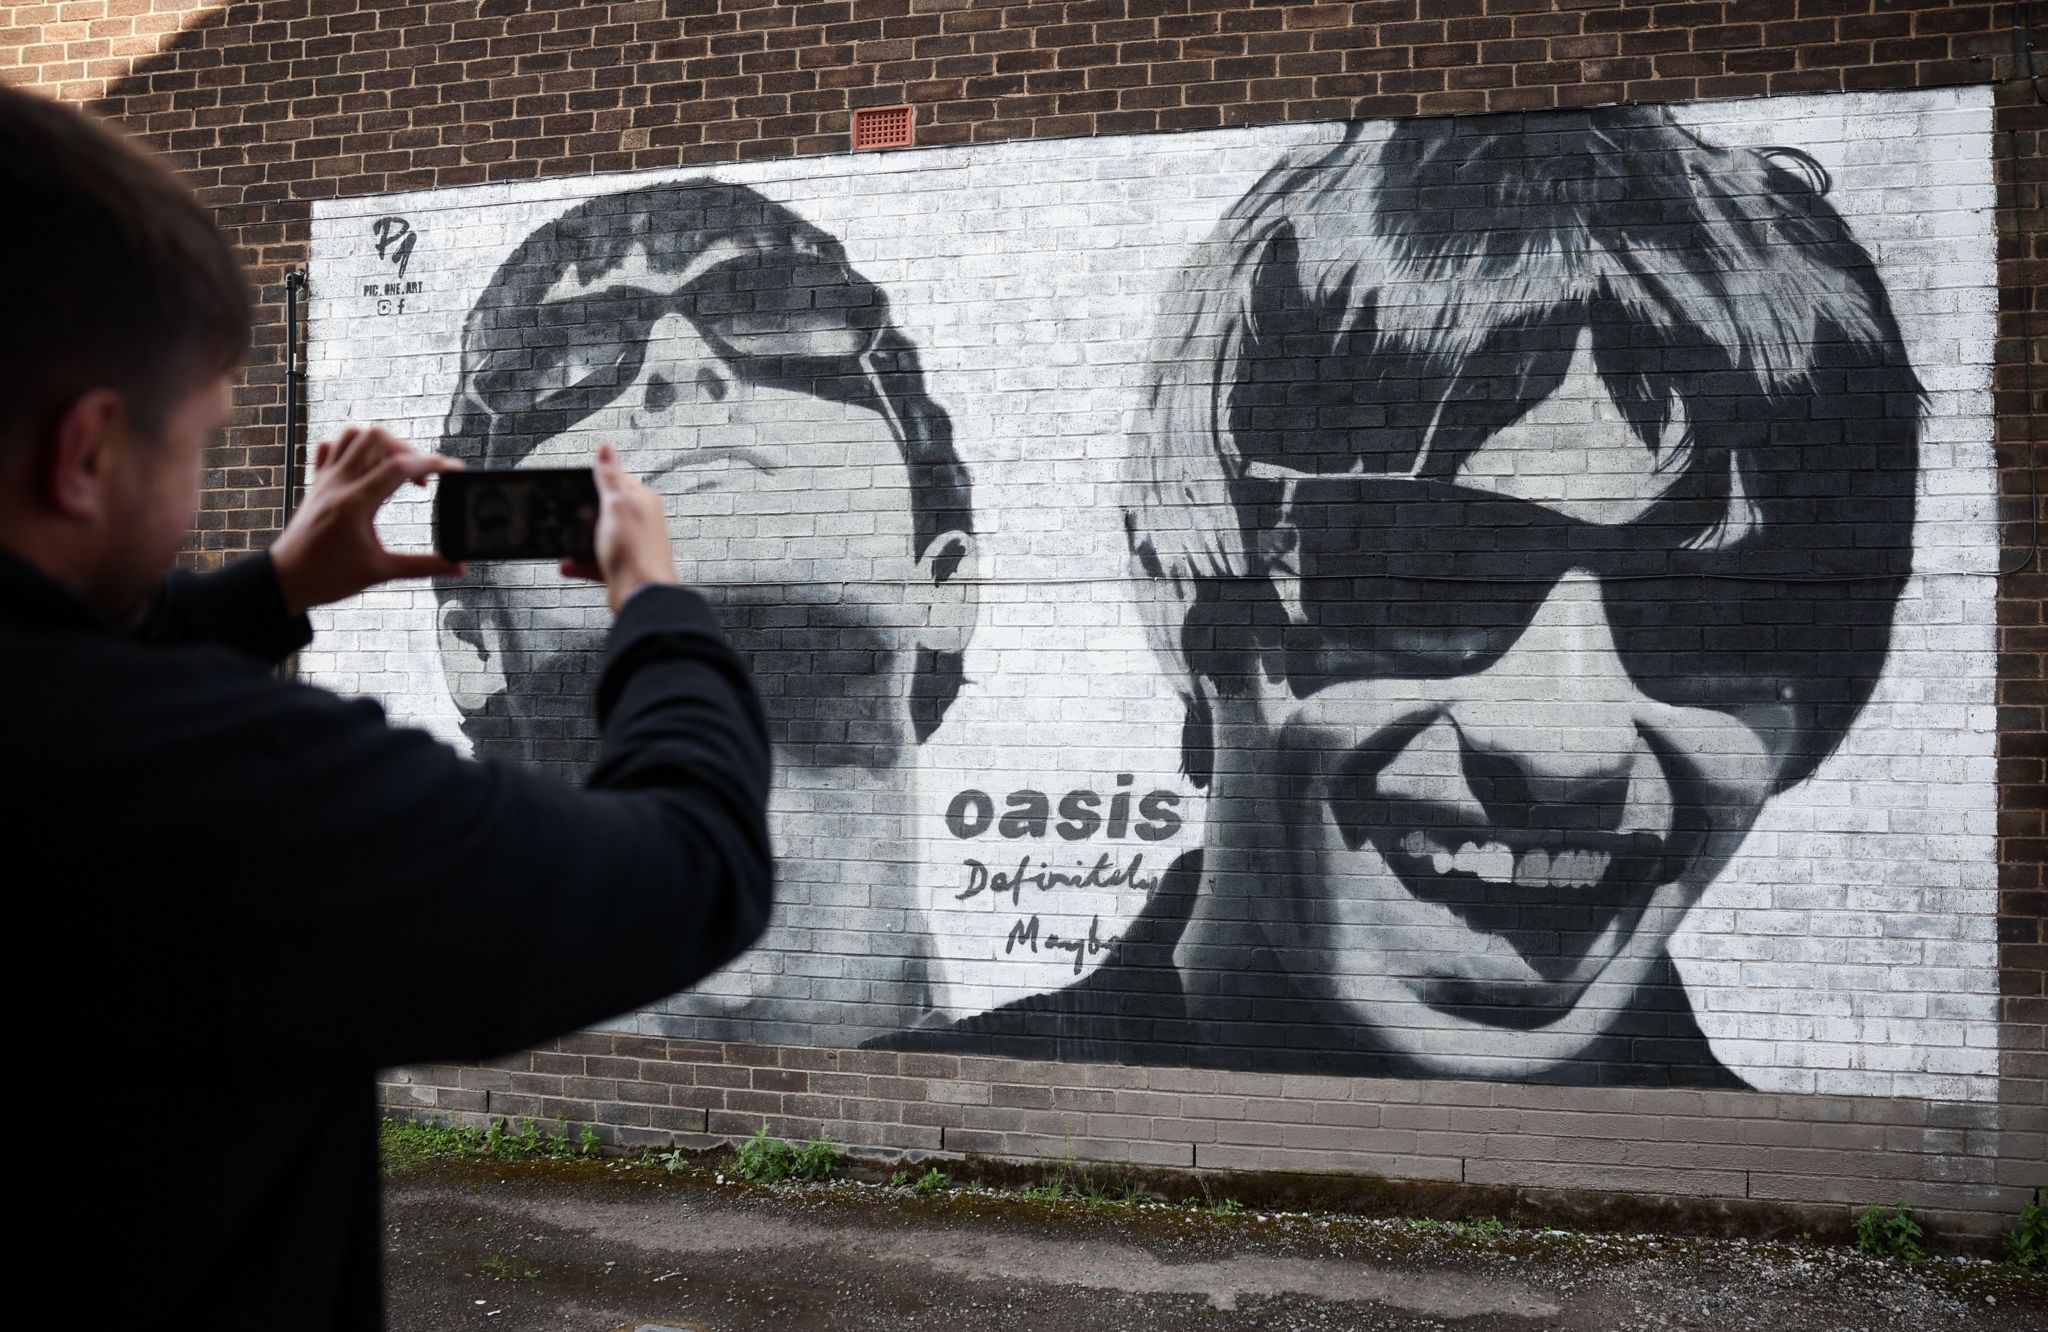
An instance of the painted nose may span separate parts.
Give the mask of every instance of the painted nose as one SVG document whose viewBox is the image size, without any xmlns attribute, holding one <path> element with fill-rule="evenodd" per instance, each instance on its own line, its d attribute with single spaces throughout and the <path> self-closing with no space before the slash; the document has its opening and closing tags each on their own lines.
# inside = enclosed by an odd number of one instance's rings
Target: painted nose
<svg viewBox="0 0 2048 1332">
<path fill-rule="evenodd" d="M 620 398 L 634 428 L 655 428 L 670 425 L 670 415 L 682 397 L 717 400 L 723 396 L 722 365 L 715 352 L 692 322 L 673 311 L 662 316 L 650 329 L 645 354 L 637 377 Z M 711 378 L 719 381 L 715 387 L 706 384 Z"/>
<path fill-rule="evenodd" d="M 1595 579 L 1575 568 L 1559 581 L 1513 647 L 1484 671 L 1460 680 L 1446 712 L 1458 735 L 1460 767 L 1468 788 L 1498 825 L 1539 831 L 1618 831 L 1627 815 L 1639 760 L 1651 760 L 1638 709 L 1643 699 L 1623 666 Z"/>
</svg>

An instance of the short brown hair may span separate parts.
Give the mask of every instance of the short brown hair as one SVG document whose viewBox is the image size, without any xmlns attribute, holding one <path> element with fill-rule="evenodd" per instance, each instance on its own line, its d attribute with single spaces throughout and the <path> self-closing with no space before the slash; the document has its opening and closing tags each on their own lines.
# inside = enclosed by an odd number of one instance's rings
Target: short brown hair
<svg viewBox="0 0 2048 1332">
<path fill-rule="evenodd" d="M 250 332 L 250 296 L 239 262 L 201 203 L 165 166 L 126 137 L 71 107 L 0 84 L 0 243 L 0 263 L 6 263 L 9 311 L 0 328 L 0 458 L 42 435 L 80 394 L 99 387 L 117 390 L 140 429 L 154 432 L 175 397 L 202 377 L 234 366 L 247 349 Z"/>
</svg>

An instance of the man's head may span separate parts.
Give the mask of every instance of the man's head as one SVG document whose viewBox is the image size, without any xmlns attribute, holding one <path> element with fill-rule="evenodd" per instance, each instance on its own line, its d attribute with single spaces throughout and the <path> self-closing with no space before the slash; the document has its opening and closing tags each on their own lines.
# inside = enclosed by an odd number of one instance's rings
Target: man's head
<svg viewBox="0 0 2048 1332">
<path fill-rule="evenodd" d="M 1163 330 L 1150 435 L 1137 452 L 1127 521 L 1155 647 L 1181 683 L 1189 775 L 1210 787 L 1210 868 L 1283 972 L 1368 1043 L 1445 1071 L 1525 1076 L 1578 1054 L 1608 1027 L 1771 795 L 1805 778 L 1837 743 L 1874 687 L 1910 558 L 1920 393 L 1873 265 L 1825 198 L 1825 176 L 1801 154 L 1709 147 L 1650 110 L 1623 109 L 1568 117 L 1408 122 L 1377 143 L 1360 136 L 1269 174 L 1228 216 Z"/>
<path fill-rule="evenodd" d="M 161 580 L 187 535 L 197 503 L 204 445 L 227 419 L 228 375 L 246 349 L 250 324 L 249 296 L 235 255 L 193 195 L 150 156 L 76 110 L 0 85 L 0 251 L 11 258 L 9 296 L 14 312 L 0 332 L 0 540 L 109 615 L 122 615 Z"/>
<path fill-rule="evenodd" d="M 820 931 L 840 928 L 851 952 L 859 929 L 907 931 L 902 904 L 876 901 L 866 921 L 823 911 L 826 900 L 871 899 L 869 881 L 909 876 L 901 854 L 905 772 L 913 747 L 937 726 L 960 686 L 962 657 L 974 622 L 971 495 L 946 414 L 927 393 L 914 348 L 892 322 L 884 293 L 851 268 L 834 238 L 746 187 L 692 180 L 593 198 L 532 232 L 498 271 L 465 325 L 462 373 L 442 447 L 478 466 L 579 465 L 602 439 L 667 500 L 680 576 L 710 596 L 764 696 L 779 757 L 778 807 L 794 814 L 778 933 L 805 919 L 806 880 L 815 880 L 815 951 L 837 951 Z M 441 639 L 452 691 L 478 752 L 582 766 L 592 755 L 591 697 L 604 624 L 596 598 L 565 590 L 551 572 L 499 565 L 441 587 Z M 812 848 L 809 839 L 828 824 L 836 833 Z"/>
</svg>

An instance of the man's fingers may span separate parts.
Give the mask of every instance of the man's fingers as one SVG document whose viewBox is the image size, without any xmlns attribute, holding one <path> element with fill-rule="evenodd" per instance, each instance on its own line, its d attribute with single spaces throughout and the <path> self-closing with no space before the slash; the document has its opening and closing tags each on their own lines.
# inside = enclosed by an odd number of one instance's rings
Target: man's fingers
<svg viewBox="0 0 2048 1332">
<path fill-rule="evenodd" d="M 323 440 L 316 445 L 313 462 L 316 472 L 326 467 L 334 442 L 330 440 Z"/>
<path fill-rule="evenodd" d="M 343 429 L 335 439 L 329 442 L 326 460 L 327 464 L 339 470 L 346 470 L 345 465 L 350 457 L 354 455 L 358 443 L 366 433 L 364 427 L 350 426 Z"/>
<path fill-rule="evenodd" d="M 463 577 L 467 569 L 462 563 L 434 553 L 390 554 L 386 561 L 386 576 L 391 578 L 414 577 Z"/>
<path fill-rule="evenodd" d="M 346 445 L 338 442 L 334 457 L 338 469 L 346 478 L 366 475 L 389 457 L 412 451 L 411 447 L 381 427 L 353 427 L 345 433 Z"/>
<path fill-rule="evenodd" d="M 628 477 L 618 460 L 617 451 L 611 443 L 605 442 L 598 445 L 593 469 L 601 492 L 616 491 Z"/>
<path fill-rule="evenodd" d="M 379 463 L 347 482 L 340 498 L 342 502 L 351 505 L 364 505 L 373 510 L 381 506 L 408 477 L 401 459 L 388 457 Z"/>
<path fill-rule="evenodd" d="M 421 483 L 430 475 L 460 468 L 459 461 L 436 454 L 426 454 L 404 447 L 402 452 L 389 454 L 348 483 L 342 498 L 347 502 L 366 504 L 373 508 L 380 506 L 406 481 Z"/>
<path fill-rule="evenodd" d="M 440 473 L 465 470 L 466 466 L 463 460 L 439 454 L 414 453 L 411 457 L 422 460 L 416 468 L 409 465 L 408 476 L 415 485 L 425 485 L 429 476 Z"/>
</svg>

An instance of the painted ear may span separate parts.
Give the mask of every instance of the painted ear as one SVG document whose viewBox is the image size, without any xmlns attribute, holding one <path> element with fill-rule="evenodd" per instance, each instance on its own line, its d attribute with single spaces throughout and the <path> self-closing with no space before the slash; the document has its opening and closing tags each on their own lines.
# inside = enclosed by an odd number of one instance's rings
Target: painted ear
<svg viewBox="0 0 2048 1332">
<path fill-rule="evenodd" d="M 914 658 L 906 701 L 916 742 L 923 743 L 935 732 L 964 684 L 965 653 L 977 620 L 978 564 L 974 539 L 968 532 L 951 530 L 938 534 L 917 561 L 917 572 L 931 587 L 924 624 L 915 630 Z"/>
<path fill-rule="evenodd" d="M 451 697 L 466 721 L 482 715 L 494 700 L 506 691 L 502 626 L 496 611 L 477 604 L 468 591 L 460 588 L 444 593 L 438 611 L 439 643 L 445 677 Z"/>
<path fill-rule="evenodd" d="M 918 645 L 923 652 L 963 655 L 973 634 L 978 612 L 978 554 L 973 534 L 951 529 L 937 535 L 917 561 L 917 575 L 932 588 L 926 624 L 917 631 Z"/>
</svg>

